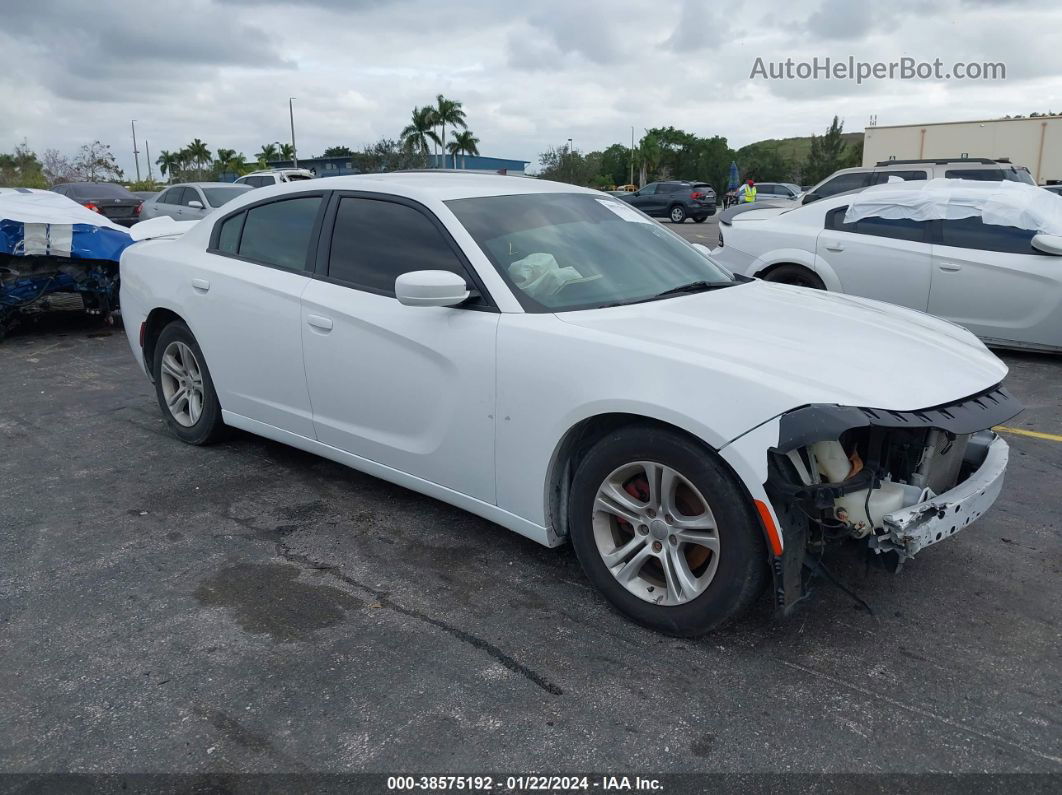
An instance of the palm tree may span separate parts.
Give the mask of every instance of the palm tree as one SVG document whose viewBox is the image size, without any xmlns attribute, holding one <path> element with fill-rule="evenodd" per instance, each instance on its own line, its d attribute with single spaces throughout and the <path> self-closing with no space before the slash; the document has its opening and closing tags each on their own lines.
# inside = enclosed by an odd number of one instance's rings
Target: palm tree
<svg viewBox="0 0 1062 795">
<path fill-rule="evenodd" d="M 156 161 L 161 173 L 168 176 L 168 182 L 172 182 L 176 176 L 181 167 L 181 158 L 179 152 L 171 152 L 163 149 Z"/>
<path fill-rule="evenodd" d="M 294 147 L 289 143 L 280 144 L 279 152 L 281 160 L 294 161 Z"/>
<path fill-rule="evenodd" d="M 468 128 L 461 102 L 447 99 L 440 93 L 437 97 L 437 103 L 433 110 L 435 124 L 441 127 L 442 134 L 441 139 L 441 146 L 444 152 L 446 149 L 446 126 L 450 125 L 455 127 Z"/>
<path fill-rule="evenodd" d="M 197 165 L 197 173 L 201 174 L 203 165 L 210 162 L 211 158 L 211 153 L 206 144 L 196 137 L 186 148 L 189 159 Z"/>
<path fill-rule="evenodd" d="M 460 131 L 454 130 L 454 138 L 448 146 L 448 150 L 454 158 L 454 168 L 457 168 L 457 155 L 462 153 L 462 168 L 464 168 L 465 162 L 464 155 L 470 155 L 475 156 L 479 154 L 478 147 L 479 140 L 470 130 Z"/>
<path fill-rule="evenodd" d="M 276 144 L 272 143 L 269 143 L 262 146 L 257 158 L 262 164 L 267 164 L 278 159 L 278 152 Z"/>
<path fill-rule="evenodd" d="M 435 123 L 434 110 L 430 105 L 422 108 L 414 108 L 410 124 L 403 129 L 400 135 L 402 143 L 411 150 L 419 152 L 427 156 L 430 152 L 429 142 L 441 143 L 433 128 Z"/>
<path fill-rule="evenodd" d="M 226 160 L 226 169 L 235 173 L 238 177 L 247 169 L 246 156 L 242 153 L 235 153 Z"/>
</svg>

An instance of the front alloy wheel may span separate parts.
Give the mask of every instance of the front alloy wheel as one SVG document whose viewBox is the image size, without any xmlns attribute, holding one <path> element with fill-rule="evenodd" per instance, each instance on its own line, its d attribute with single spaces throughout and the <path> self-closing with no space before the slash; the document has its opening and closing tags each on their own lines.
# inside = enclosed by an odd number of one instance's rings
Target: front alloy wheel
<svg viewBox="0 0 1062 795">
<path fill-rule="evenodd" d="M 673 468 L 655 462 L 639 461 L 618 467 L 600 485 L 594 507 L 593 525 L 595 542 L 604 563 L 617 582 L 640 599 L 658 605 L 674 606 L 688 602 L 702 594 L 715 576 L 719 559 L 719 543 L 715 519 L 707 501 L 697 488 Z"/>
<path fill-rule="evenodd" d="M 700 635 L 730 620 L 750 606 L 765 585 L 768 571 L 764 530 L 746 489 L 720 458 L 698 440 L 675 429 L 640 423 L 615 428 L 582 454 L 572 480 L 568 501 L 568 529 L 573 548 L 588 579 L 625 615 L 655 630 L 682 636 Z"/>
</svg>

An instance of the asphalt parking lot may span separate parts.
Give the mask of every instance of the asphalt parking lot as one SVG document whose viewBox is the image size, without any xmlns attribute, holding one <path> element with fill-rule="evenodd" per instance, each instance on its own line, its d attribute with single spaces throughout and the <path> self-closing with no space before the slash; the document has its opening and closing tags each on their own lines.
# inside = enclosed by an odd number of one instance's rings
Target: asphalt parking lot
<svg viewBox="0 0 1062 795">
<path fill-rule="evenodd" d="M 694 642 L 661 637 L 625 621 L 589 588 L 569 547 L 550 550 L 441 503 L 245 433 L 209 449 L 184 446 L 166 431 L 149 382 L 132 362 L 124 335 L 62 315 L 0 342 L 0 768 L 7 772 L 483 771 L 1062 772 L 1060 688 L 1062 442 L 1010 433 L 1011 462 L 1002 498 L 984 519 L 892 574 L 867 566 L 853 548 L 829 560 L 835 575 L 870 604 L 873 615 L 826 583 L 786 622 L 772 621 L 765 604 L 740 625 Z M 1043 434 L 1062 434 L 1062 358 L 1007 354 L 1011 388 L 1028 407 L 1011 425 Z M 715 236 L 714 224 L 687 224 L 682 234 Z"/>
</svg>

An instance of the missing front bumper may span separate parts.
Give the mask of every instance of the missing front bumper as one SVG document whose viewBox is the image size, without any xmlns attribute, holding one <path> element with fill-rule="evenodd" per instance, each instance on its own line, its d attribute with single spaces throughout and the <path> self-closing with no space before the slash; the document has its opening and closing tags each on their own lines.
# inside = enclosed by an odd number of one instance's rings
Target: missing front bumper
<svg viewBox="0 0 1062 795">
<path fill-rule="evenodd" d="M 887 514 L 883 518 L 884 531 L 869 538 L 870 548 L 879 553 L 896 552 L 902 560 L 912 557 L 922 549 L 952 536 L 980 517 L 996 501 L 1002 487 L 1010 450 L 1003 439 L 997 436 L 991 442 L 980 466 L 963 481 L 950 490 L 924 502 Z"/>
</svg>

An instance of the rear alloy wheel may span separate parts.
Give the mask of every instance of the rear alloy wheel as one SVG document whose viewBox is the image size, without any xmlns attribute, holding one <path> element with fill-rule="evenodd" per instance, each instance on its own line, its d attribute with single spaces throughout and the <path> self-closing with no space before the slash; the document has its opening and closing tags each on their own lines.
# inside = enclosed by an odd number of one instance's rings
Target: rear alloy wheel
<svg viewBox="0 0 1062 795">
<path fill-rule="evenodd" d="M 669 217 L 672 223 L 681 224 L 686 220 L 687 214 L 684 208 L 680 205 L 674 205 L 669 212 Z"/>
<path fill-rule="evenodd" d="M 202 445 L 218 440 L 226 430 L 221 417 L 221 408 L 202 351 L 188 328 L 183 322 L 175 321 L 164 328 L 156 342 L 153 369 L 157 398 L 168 425 L 181 440 L 191 444 Z"/>
<path fill-rule="evenodd" d="M 766 580 L 766 549 L 761 526 L 748 497 L 721 463 L 695 440 L 663 428 L 630 426 L 618 429 L 595 445 L 582 459 L 573 481 L 569 503 L 569 527 L 573 546 L 587 576 L 617 608 L 640 623 L 668 634 L 690 636 L 709 631 L 742 612 L 757 597 Z"/>
<path fill-rule="evenodd" d="M 820 290 L 826 290 L 824 282 L 817 274 L 805 267 L 793 264 L 786 264 L 772 270 L 762 278 L 767 281 Z"/>
</svg>

